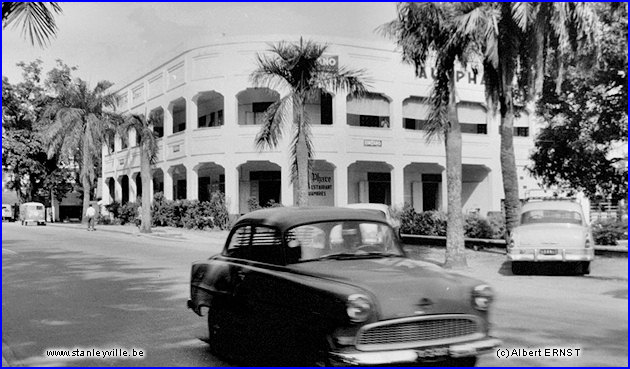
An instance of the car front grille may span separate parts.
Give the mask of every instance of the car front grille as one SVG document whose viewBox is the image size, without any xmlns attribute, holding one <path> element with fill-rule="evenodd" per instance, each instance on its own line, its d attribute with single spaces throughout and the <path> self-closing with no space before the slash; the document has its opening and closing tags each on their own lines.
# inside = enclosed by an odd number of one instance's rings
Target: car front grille
<svg viewBox="0 0 630 369">
<path fill-rule="evenodd" d="M 472 316 L 443 316 L 439 317 L 426 317 L 394 320 L 367 325 L 359 331 L 356 342 L 357 348 L 365 351 L 389 348 L 403 348 L 442 344 L 483 335 L 478 319 Z"/>
</svg>

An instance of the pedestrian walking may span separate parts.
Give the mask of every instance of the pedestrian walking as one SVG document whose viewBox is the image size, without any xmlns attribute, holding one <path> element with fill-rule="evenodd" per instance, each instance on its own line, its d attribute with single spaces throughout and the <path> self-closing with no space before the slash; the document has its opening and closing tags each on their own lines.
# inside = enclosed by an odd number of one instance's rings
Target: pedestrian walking
<svg viewBox="0 0 630 369">
<path fill-rule="evenodd" d="M 87 227 L 88 225 L 88 231 L 95 231 L 95 229 L 94 225 L 96 212 L 92 205 L 93 204 L 90 204 L 88 210 L 87 208 L 86 214 L 88 222 Z"/>
</svg>

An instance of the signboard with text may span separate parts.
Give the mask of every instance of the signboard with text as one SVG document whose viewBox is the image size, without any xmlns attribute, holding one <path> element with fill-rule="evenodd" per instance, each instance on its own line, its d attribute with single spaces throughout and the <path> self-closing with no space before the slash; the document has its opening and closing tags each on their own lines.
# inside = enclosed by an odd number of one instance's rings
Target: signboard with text
<svg viewBox="0 0 630 369">
<path fill-rule="evenodd" d="M 334 206 L 334 171 L 317 171 L 313 170 L 311 174 L 308 193 L 310 206 Z"/>
</svg>

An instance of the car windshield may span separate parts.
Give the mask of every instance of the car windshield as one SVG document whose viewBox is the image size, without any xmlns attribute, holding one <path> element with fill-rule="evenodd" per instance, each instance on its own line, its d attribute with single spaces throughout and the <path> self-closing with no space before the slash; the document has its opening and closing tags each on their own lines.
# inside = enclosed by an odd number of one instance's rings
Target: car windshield
<svg viewBox="0 0 630 369">
<path fill-rule="evenodd" d="M 576 211 L 564 210 L 544 210 L 541 209 L 537 210 L 525 211 L 521 216 L 521 224 L 525 225 L 526 224 L 555 223 L 582 224 L 582 218 L 580 213 Z"/>
<path fill-rule="evenodd" d="M 286 232 L 286 243 L 288 247 L 288 262 L 292 263 L 317 260 L 351 258 L 403 256 L 391 227 L 386 224 L 368 221 L 334 221 L 310 224 L 295 227 Z"/>
</svg>

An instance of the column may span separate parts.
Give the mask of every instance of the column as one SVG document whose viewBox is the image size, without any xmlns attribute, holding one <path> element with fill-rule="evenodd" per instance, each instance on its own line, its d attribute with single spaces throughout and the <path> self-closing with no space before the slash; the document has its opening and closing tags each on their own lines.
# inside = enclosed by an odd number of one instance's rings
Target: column
<svg viewBox="0 0 630 369">
<path fill-rule="evenodd" d="M 440 195 L 440 199 L 441 207 L 439 210 L 446 212 L 448 211 L 448 196 L 447 177 L 447 173 L 445 168 L 442 172 L 442 178 Z"/>
<path fill-rule="evenodd" d="M 173 188 L 173 169 L 172 167 L 165 170 L 164 171 L 164 196 L 166 200 L 172 200 L 174 199 Z"/>
<path fill-rule="evenodd" d="M 122 200 L 122 191 L 121 176 L 120 176 L 115 179 L 115 193 L 114 200 L 118 202 L 121 202 Z"/>
<path fill-rule="evenodd" d="M 229 214 L 234 215 L 240 214 L 239 205 L 239 182 L 238 169 L 234 163 L 229 162 L 224 165 L 225 171 L 225 193 L 228 210 Z"/>
<path fill-rule="evenodd" d="M 334 171 L 334 192 L 335 206 L 346 206 L 348 203 L 348 165 L 345 161 L 340 163 L 338 163 Z"/>
<path fill-rule="evenodd" d="M 137 198 L 137 192 L 136 175 L 132 174 L 129 178 L 129 202 L 136 202 Z M 141 175 L 137 172 L 137 176 Z"/>
<path fill-rule="evenodd" d="M 391 188 L 392 196 L 391 203 L 392 207 L 401 208 L 401 210 L 404 205 L 404 164 L 395 165 L 392 171 L 391 184 Z"/>
<path fill-rule="evenodd" d="M 150 181 L 147 185 L 143 184 L 143 191 L 147 190 L 150 194 L 150 198 L 151 204 L 153 201 L 155 192 L 154 183 L 154 178 L 153 176 L 154 174 L 152 169 L 151 174 Z M 144 186 L 148 187 L 145 190 Z"/>
<path fill-rule="evenodd" d="M 285 206 L 291 206 L 295 205 L 294 200 L 294 186 L 291 182 L 291 166 L 286 159 L 281 167 L 281 203 Z"/>
<path fill-rule="evenodd" d="M 104 177 L 100 180 L 102 180 L 102 203 L 105 204 L 110 204 L 113 200 L 110 195 L 108 183 L 109 179 L 109 177 Z"/>
<path fill-rule="evenodd" d="M 187 189 L 186 200 L 198 200 L 198 176 L 197 167 L 189 166 L 186 170 L 186 179 Z"/>
<path fill-rule="evenodd" d="M 166 109 L 164 109 L 164 138 L 173 134 L 173 115 L 172 111 L 173 107 L 173 103 L 169 103 Z"/>
</svg>

